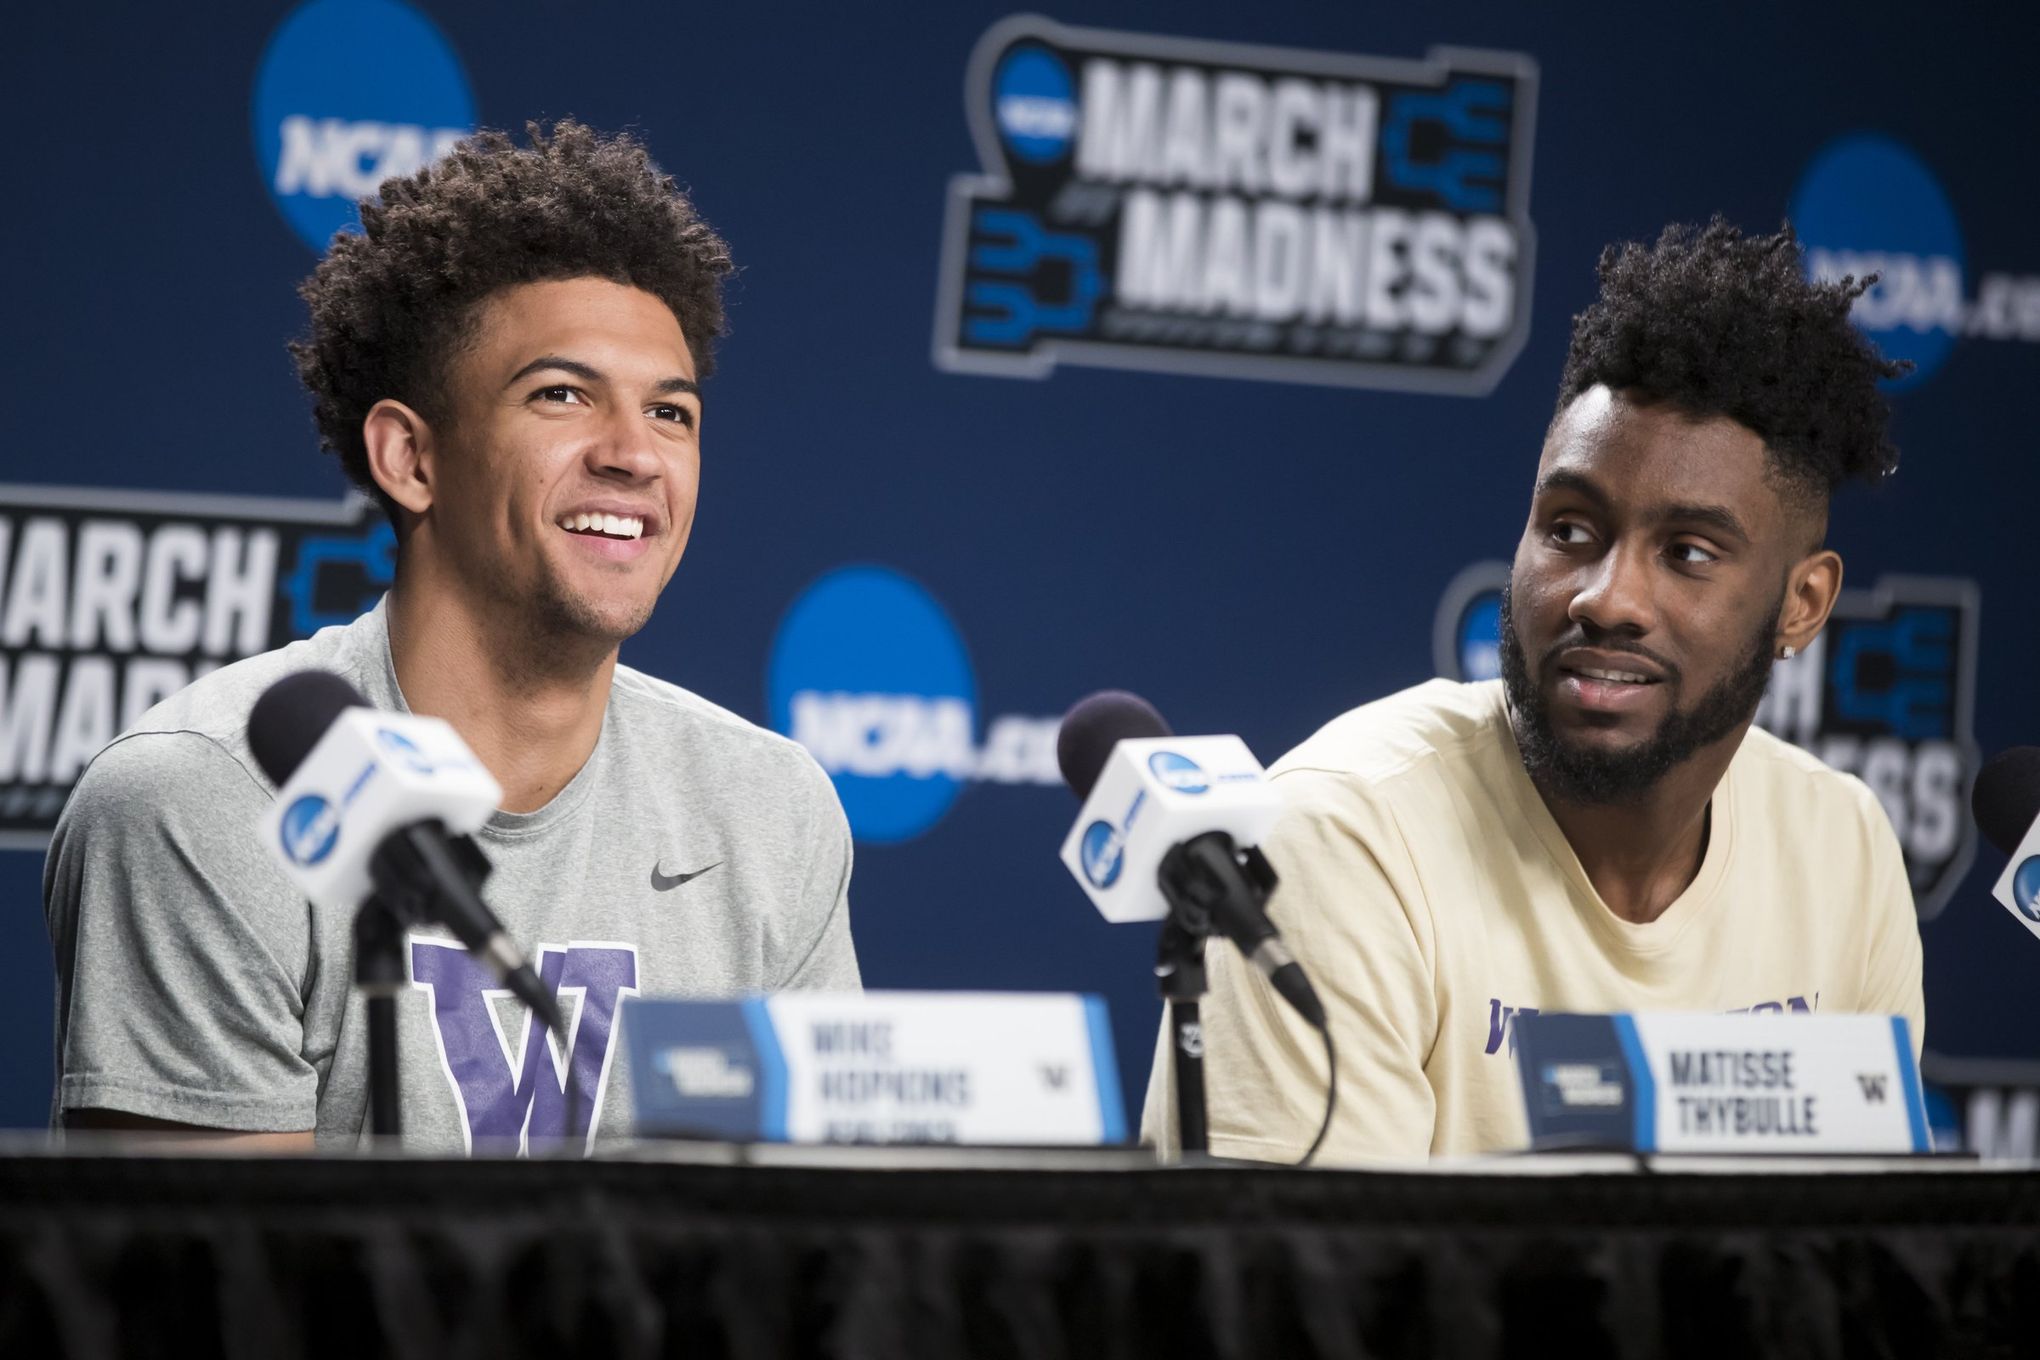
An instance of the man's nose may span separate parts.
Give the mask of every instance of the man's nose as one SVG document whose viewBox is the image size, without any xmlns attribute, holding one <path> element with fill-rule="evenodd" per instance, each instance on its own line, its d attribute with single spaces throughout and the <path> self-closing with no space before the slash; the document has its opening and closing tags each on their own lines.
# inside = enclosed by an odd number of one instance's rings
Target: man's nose
<svg viewBox="0 0 2040 1360">
<path fill-rule="evenodd" d="M 636 410 L 620 410 L 607 423 L 602 437 L 591 445 L 588 454 L 592 468 L 598 475 L 640 481 L 657 477 L 664 466 L 656 435 L 647 416 Z"/>
<path fill-rule="evenodd" d="M 1602 631 L 1640 635 L 1649 633 L 1656 623 L 1651 564 L 1647 546 L 1627 546 L 1619 544 L 1591 566 L 1567 608 L 1570 620 Z"/>
</svg>

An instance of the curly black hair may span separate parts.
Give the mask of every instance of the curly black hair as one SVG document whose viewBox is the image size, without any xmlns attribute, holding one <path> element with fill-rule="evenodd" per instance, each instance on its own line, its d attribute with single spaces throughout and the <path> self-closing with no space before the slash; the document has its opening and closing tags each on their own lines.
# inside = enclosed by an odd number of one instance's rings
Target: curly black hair
<svg viewBox="0 0 2040 1360">
<path fill-rule="evenodd" d="M 1600 297 L 1576 318 L 1559 390 L 1558 411 L 1598 383 L 1672 405 L 1696 417 L 1726 416 L 1762 436 L 1783 487 L 1821 506 L 1850 477 L 1874 483 L 1895 470 L 1899 455 L 1888 434 L 1888 406 L 1877 384 L 1911 370 L 1910 362 L 1886 360 L 1848 319 L 1852 304 L 1877 278 L 1808 281 L 1800 247 L 1789 222 L 1775 235 L 1749 237 L 1717 215 L 1706 227 L 1668 225 L 1651 249 L 1634 242 L 1605 248 L 1598 263 Z"/>
<path fill-rule="evenodd" d="M 311 395 L 322 445 L 337 456 L 350 479 L 396 513 L 370 475 L 361 427 L 374 403 L 392 397 L 443 420 L 446 362 L 471 335 L 480 302 L 504 287 L 533 282 L 595 276 L 641 289 L 665 302 L 678 320 L 701 378 L 713 371 L 713 342 L 726 331 L 721 285 L 732 268 L 727 246 L 698 214 L 688 198 L 628 133 L 605 137 L 574 120 L 561 120 L 548 136 L 536 122 L 525 125 L 530 145 L 521 149 L 502 131 L 483 131 L 462 141 L 443 159 L 411 176 L 390 178 L 360 208 L 362 232 L 337 234 L 325 258 L 298 289 L 309 309 L 309 330 L 288 348 Z"/>
</svg>

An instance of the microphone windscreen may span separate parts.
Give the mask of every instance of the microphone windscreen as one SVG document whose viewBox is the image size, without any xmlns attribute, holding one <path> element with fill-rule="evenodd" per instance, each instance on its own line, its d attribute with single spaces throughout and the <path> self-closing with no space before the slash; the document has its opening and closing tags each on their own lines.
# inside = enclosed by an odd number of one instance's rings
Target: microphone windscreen
<svg viewBox="0 0 2040 1360">
<path fill-rule="evenodd" d="M 1080 800 L 1088 799 L 1114 746 L 1122 740 L 1173 736 L 1171 729 L 1152 705 L 1138 696 L 1120 689 L 1097 692 L 1077 702 L 1063 718 L 1057 738 L 1057 761 L 1065 781 Z"/>
<path fill-rule="evenodd" d="M 256 701 L 248 721 L 249 744 L 258 763 L 272 782 L 283 786 L 345 708 L 371 706 L 353 685 L 331 671 L 312 669 L 291 674 L 273 683 Z"/>
<path fill-rule="evenodd" d="M 1983 766 L 1974 783 L 1971 802 L 1975 820 L 1987 839 L 2008 855 L 2012 854 L 2040 811 L 2040 747 L 2022 746 L 2004 751 Z"/>
</svg>

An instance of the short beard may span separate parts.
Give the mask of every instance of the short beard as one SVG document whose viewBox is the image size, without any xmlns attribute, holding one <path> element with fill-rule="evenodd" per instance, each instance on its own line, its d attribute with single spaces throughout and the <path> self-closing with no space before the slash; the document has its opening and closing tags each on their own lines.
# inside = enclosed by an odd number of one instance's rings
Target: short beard
<svg viewBox="0 0 2040 1360">
<path fill-rule="evenodd" d="M 1635 800 L 1702 749 L 1730 735 L 1753 717 L 1765 691 L 1772 666 L 1771 648 L 1782 609 L 1783 594 L 1729 674 L 1688 711 L 1671 711 L 1648 738 L 1629 750 L 1607 751 L 1582 747 L 1558 737 L 1514 627 L 1509 589 L 1503 588 L 1500 613 L 1500 670 L 1513 716 L 1514 732 L 1525 768 L 1538 788 L 1559 801 L 1577 805 L 1607 805 Z"/>
</svg>

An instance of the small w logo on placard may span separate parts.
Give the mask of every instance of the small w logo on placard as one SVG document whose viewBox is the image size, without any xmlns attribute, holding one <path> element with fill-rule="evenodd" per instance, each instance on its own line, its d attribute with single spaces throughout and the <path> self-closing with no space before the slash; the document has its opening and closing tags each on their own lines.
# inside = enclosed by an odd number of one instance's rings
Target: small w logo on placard
<svg viewBox="0 0 2040 1360">
<path fill-rule="evenodd" d="M 1884 1104 L 1886 1088 L 1886 1075 L 1881 1073 L 1859 1074 L 1857 1078 L 1865 1102 L 1871 1104 Z"/>
</svg>

